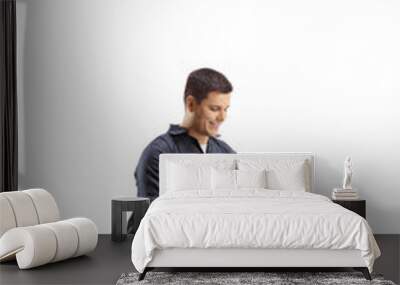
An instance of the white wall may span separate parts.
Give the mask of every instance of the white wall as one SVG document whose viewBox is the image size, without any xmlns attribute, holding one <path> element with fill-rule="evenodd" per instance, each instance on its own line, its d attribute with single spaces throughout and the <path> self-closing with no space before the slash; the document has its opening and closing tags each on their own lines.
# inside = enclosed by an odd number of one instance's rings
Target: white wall
<svg viewBox="0 0 400 285">
<path fill-rule="evenodd" d="M 367 201 L 367 218 L 375 233 L 400 233 L 400 183 L 399 178 L 400 148 L 400 116 L 399 111 L 400 79 L 400 3 L 396 1 L 353 0 L 347 1 L 215 1 L 175 0 L 171 1 L 41 0 L 17 0 L 19 43 L 18 41 L 20 130 L 20 188 L 41 186 L 54 194 L 65 217 L 86 216 L 94 220 L 102 233 L 110 232 L 110 201 L 113 196 L 135 194 L 133 171 L 142 150 L 149 141 L 166 130 L 169 123 L 179 123 L 183 115 L 182 97 L 186 76 L 193 69 L 205 66 L 215 68 L 225 73 L 235 87 L 229 117 L 222 130 L 224 140 L 241 152 L 311 151 L 316 153 L 318 193 L 329 195 L 332 188 L 341 184 L 344 157 L 352 155 L 355 165 L 354 184 Z"/>
</svg>

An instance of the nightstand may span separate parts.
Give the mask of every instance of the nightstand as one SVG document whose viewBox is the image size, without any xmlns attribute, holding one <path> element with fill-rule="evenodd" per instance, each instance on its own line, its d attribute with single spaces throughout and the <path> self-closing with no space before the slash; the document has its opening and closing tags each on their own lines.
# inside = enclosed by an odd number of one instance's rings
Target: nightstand
<svg viewBox="0 0 400 285">
<path fill-rule="evenodd" d="M 338 204 L 347 209 L 352 211 L 356 213 L 364 218 L 366 218 L 366 200 L 332 200 L 333 202 Z"/>
<path fill-rule="evenodd" d="M 125 212 L 132 211 L 134 216 L 134 226 L 133 233 L 135 233 L 150 204 L 150 198 L 132 197 L 117 197 L 112 199 L 112 230 L 111 237 L 113 241 L 121 241 L 125 240 L 126 236 L 123 232 L 123 227 L 127 225 Z"/>
</svg>

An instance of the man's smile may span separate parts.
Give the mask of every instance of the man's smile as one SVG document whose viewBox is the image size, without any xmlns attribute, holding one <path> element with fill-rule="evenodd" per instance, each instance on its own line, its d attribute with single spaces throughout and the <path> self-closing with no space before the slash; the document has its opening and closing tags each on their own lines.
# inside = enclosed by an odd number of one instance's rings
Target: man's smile
<svg viewBox="0 0 400 285">
<path fill-rule="evenodd" d="M 217 130 L 218 129 L 220 124 L 216 122 L 210 121 L 209 122 L 212 128 Z"/>
</svg>

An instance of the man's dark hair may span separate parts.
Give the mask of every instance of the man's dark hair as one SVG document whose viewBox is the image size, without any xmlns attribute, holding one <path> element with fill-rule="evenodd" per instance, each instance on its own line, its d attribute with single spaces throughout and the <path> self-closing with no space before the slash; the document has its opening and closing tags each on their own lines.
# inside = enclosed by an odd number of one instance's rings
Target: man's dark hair
<svg viewBox="0 0 400 285">
<path fill-rule="evenodd" d="M 228 93 L 232 92 L 233 88 L 231 84 L 227 78 L 221 73 L 215 70 L 208 68 L 201 68 L 190 73 L 187 79 L 184 95 L 184 102 L 186 102 L 187 96 L 192 95 L 199 104 L 204 98 L 206 98 L 209 92 L 213 92 Z"/>
</svg>

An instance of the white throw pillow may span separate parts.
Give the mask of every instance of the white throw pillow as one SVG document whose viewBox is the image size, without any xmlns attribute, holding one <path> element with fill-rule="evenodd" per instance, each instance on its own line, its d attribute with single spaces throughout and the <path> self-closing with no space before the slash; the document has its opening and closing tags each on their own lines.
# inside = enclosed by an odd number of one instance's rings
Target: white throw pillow
<svg viewBox="0 0 400 285">
<path fill-rule="evenodd" d="M 220 169 L 212 168 L 212 186 L 215 191 L 222 190 L 236 190 L 236 170 L 226 169 Z"/>
<path fill-rule="evenodd" d="M 309 179 L 310 174 L 307 160 L 281 159 L 241 159 L 237 161 L 239 170 L 257 170 L 267 169 L 267 189 L 280 190 L 305 191 L 310 191 L 310 183 Z"/>
<path fill-rule="evenodd" d="M 302 191 L 306 191 L 307 187 L 305 179 L 304 169 L 303 165 L 299 165 L 298 167 L 285 169 L 275 169 L 268 171 L 267 178 L 268 176 L 268 188 L 275 190 L 285 190 Z"/>
<path fill-rule="evenodd" d="M 228 190 L 233 191 L 237 190 L 241 188 L 267 188 L 267 181 L 266 170 L 231 170 L 217 169 L 213 168 L 212 173 L 213 189 L 216 191 L 221 191 Z"/>
<path fill-rule="evenodd" d="M 236 170 L 237 180 L 237 187 L 238 189 L 243 188 L 267 188 L 268 184 L 267 183 L 267 172 L 265 169 L 261 170 L 242 170 L 238 169 L 240 170 Z"/>
<path fill-rule="evenodd" d="M 182 191 L 189 190 L 198 189 L 211 190 L 211 167 L 206 166 L 190 165 L 171 163 L 169 163 L 167 167 L 167 191 Z"/>
</svg>

